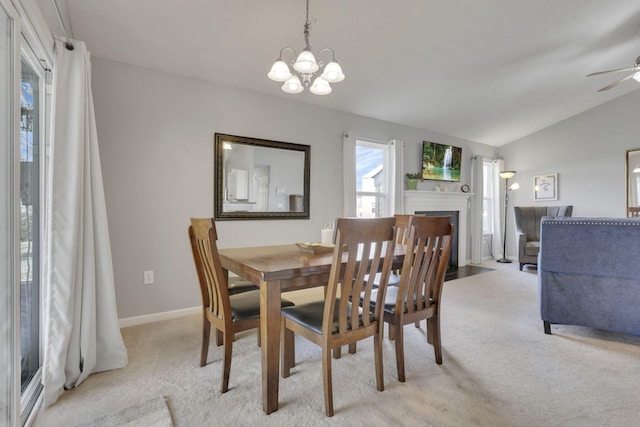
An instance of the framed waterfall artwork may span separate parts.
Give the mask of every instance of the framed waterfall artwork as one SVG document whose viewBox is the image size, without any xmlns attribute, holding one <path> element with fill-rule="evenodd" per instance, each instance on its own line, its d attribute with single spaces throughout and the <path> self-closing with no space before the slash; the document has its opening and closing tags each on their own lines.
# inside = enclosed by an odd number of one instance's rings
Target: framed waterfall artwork
<svg viewBox="0 0 640 427">
<path fill-rule="evenodd" d="M 558 200 L 558 173 L 548 174 L 544 175 L 534 176 L 534 201 L 549 201 Z"/>
</svg>

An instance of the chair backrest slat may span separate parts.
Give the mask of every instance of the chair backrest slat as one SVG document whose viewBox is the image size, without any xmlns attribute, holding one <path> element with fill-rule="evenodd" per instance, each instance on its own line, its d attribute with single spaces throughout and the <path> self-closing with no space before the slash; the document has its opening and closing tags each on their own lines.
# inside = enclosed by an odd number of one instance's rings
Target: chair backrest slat
<svg viewBox="0 0 640 427">
<path fill-rule="evenodd" d="M 395 224 L 396 230 L 396 239 L 395 237 L 396 244 L 405 244 L 409 238 L 409 234 L 411 222 L 411 220 L 414 215 L 410 214 L 395 214 L 394 216 L 396 220 Z"/>
</svg>

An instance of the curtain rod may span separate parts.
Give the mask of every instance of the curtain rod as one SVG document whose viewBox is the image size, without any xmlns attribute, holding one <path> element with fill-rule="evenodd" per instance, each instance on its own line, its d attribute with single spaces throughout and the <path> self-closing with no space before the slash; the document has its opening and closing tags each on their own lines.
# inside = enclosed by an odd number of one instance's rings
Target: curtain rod
<svg viewBox="0 0 640 427">
<path fill-rule="evenodd" d="M 68 50 L 72 50 L 74 49 L 73 45 L 69 42 L 69 38 L 59 7 L 57 3 L 57 0 L 52 0 L 57 16 L 60 25 L 63 31 L 66 40 L 65 43 L 65 48 Z"/>
</svg>

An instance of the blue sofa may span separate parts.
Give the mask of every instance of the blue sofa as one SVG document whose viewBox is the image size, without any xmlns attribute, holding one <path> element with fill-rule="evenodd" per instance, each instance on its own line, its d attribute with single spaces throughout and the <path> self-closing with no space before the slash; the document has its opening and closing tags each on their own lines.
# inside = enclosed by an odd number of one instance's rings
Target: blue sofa
<svg viewBox="0 0 640 427">
<path fill-rule="evenodd" d="M 578 325 L 640 336 L 640 219 L 588 218 L 558 218 L 546 217 L 541 220 L 540 248 L 538 264 L 538 278 L 540 289 L 540 310 L 545 333 L 551 334 L 550 324 Z"/>
</svg>

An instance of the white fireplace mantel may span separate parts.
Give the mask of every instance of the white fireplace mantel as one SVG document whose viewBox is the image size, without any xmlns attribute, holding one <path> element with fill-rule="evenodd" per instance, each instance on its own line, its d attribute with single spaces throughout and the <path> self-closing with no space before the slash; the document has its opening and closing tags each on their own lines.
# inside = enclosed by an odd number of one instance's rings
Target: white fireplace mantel
<svg viewBox="0 0 640 427">
<path fill-rule="evenodd" d="M 466 193 L 452 192 L 418 191 L 404 191 L 404 213 L 408 214 L 412 214 L 418 211 L 459 211 L 458 238 L 458 266 L 464 266 L 467 262 L 467 219 L 469 208 L 469 200 L 470 194 Z"/>
</svg>

